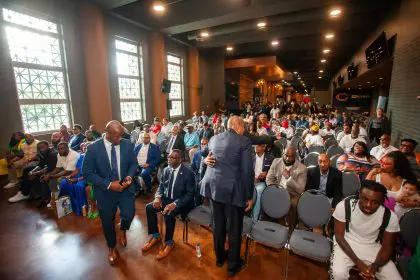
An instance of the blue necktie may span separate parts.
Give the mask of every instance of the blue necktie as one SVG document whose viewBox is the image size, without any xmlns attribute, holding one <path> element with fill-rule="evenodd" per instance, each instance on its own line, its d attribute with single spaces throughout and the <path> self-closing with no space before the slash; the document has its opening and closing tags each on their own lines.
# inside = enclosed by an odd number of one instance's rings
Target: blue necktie
<svg viewBox="0 0 420 280">
<path fill-rule="evenodd" d="M 169 182 L 169 185 L 167 198 L 171 198 L 172 191 L 174 178 L 174 171 L 172 168 L 171 171 Z"/>
<path fill-rule="evenodd" d="M 111 155 L 111 180 L 114 181 L 119 180 L 118 165 L 117 157 L 116 153 L 116 149 L 114 144 L 112 144 Z"/>
</svg>

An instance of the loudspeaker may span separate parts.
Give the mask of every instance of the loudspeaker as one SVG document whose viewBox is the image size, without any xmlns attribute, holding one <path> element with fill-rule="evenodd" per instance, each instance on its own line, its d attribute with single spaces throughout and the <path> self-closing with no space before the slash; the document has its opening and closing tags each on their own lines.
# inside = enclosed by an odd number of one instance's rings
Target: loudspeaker
<svg viewBox="0 0 420 280">
<path fill-rule="evenodd" d="M 162 93 L 170 93 L 171 89 L 171 81 L 166 79 L 163 79 L 162 86 L 161 84 L 161 89 Z"/>
</svg>

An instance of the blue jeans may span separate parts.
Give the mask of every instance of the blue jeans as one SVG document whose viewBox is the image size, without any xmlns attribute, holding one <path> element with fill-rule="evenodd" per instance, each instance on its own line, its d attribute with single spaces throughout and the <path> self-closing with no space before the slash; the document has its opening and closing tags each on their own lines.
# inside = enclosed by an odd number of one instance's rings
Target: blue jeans
<svg viewBox="0 0 420 280">
<path fill-rule="evenodd" d="M 148 193 L 150 193 L 152 190 L 152 180 L 151 176 L 152 170 L 150 167 L 146 168 L 141 168 L 141 167 L 139 168 L 140 172 L 140 178 L 141 176 L 146 186 L 146 190 L 143 191 L 146 191 Z"/>
<path fill-rule="evenodd" d="M 266 183 L 264 182 L 258 182 L 260 183 L 256 183 L 255 187 L 257 192 L 257 196 L 254 207 L 253 208 L 253 218 L 254 222 L 256 222 L 258 221 L 261 209 L 261 198 L 262 194 L 266 187 Z"/>
</svg>

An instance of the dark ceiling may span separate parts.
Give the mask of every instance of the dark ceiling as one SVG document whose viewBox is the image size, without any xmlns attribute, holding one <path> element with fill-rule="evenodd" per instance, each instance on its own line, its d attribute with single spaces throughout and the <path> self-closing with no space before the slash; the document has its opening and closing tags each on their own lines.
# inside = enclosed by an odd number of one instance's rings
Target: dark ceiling
<svg viewBox="0 0 420 280">
<path fill-rule="evenodd" d="M 329 80 L 350 58 L 372 32 L 399 7 L 400 0 L 343 0 L 339 1 L 329 0 L 173 0 L 161 1 L 167 4 L 167 12 L 162 15 L 156 15 L 151 8 L 155 0 L 95 0 L 120 15 L 154 30 L 158 30 L 189 45 L 194 45 L 200 48 L 225 48 L 229 45 L 234 47 L 234 51 L 225 54 L 227 59 L 271 55 L 276 55 L 281 63 L 280 67 L 292 72 L 297 71 L 308 86 L 314 86 L 318 89 L 327 89 Z M 342 15 L 337 18 L 330 18 L 328 13 L 332 7 L 338 7 L 342 9 Z M 263 19 L 267 24 L 266 28 L 262 30 L 257 29 L 256 24 Z M 203 41 L 200 37 L 200 31 L 209 31 L 210 36 Z M 328 42 L 324 37 L 327 32 L 332 32 L 336 36 Z M 270 43 L 274 39 L 280 41 L 278 46 L 272 47 Z M 325 55 L 321 52 L 325 48 L 329 48 L 331 52 Z M 318 78 L 320 69 L 324 70 L 322 80 Z M 327 63 L 321 64 L 321 58 L 327 59 Z"/>
</svg>

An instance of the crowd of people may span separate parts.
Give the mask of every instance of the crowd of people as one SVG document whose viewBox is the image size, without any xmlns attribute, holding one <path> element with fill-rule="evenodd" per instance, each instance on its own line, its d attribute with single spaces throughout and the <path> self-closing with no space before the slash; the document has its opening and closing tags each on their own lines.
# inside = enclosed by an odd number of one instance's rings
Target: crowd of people
<svg viewBox="0 0 420 280">
<path fill-rule="evenodd" d="M 65 125 L 51 135 L 51 143 L 36 140 L 30 133 L 15 132 L 11 137 L 8 151 L 3 158 L 7 160 L 9 182 L 4 188 L 19 187 L 19 192 L 8 200 L 12 203 L 40 197 L 39 207 L 51 207 L 51 201 L 60 196 L 69 195 L 74 213 L 92 218 L 100 216 L 109 251 L 108 259 L 111 265 L 118 261 L 114 217 L 118 206 L 121 218 L 119 244 L 127 246 L 126 233 L 135 214 L 135 196 L 154 197 L 146 207 L 148 233 L 152 236 L 142 249 L 144 253 L 162 242 L 157 223 L 157 214 L 163 213 L 166 225 L 165 246 L 158 253 L 157 260 L 167 258 L 175 246 L 173 237 L 177 215 L 186 216 L 190 210 L 208 200 L 213 210 L 214 245 L 218 267 L 228 260 L 228 272 L 231 277 L 243 269 L 243 261 L 239 258 L 243 216 L 249 213 L 256 224 L 262 217 L 261 196 L 266 188 L 273 185 L 287 190 L 291 200 L 291 207 L 285 222 L 292 229 L 299 225 L 297 206 L 301 194 L 308 190 L 316 190 L 330 199 L 334 220 L 334 242 L 330 273 L 334 279 L 347 279 L 351 268 L 356 264 L 363 279 L 374 279 L 375 274 L 383 279 L 401 279 L 391 259 L 398 230 L 398 220 L 409 210 L 420 206 L 419 186 L 420 168 L 415 155 L 416 141 L 412 139 L 401 139 L 399 148 L 391 146 L 391 127 L 383 109 L 379 108 L 374 116 L 344 112 L 323 108 L 322 113 L 315 104 L 300 102 L 285 102 L 279 100 L 274 104 L 246 103 L 243 112 L 230 113 L 225 110 L 219 110 L 210 116 L 204 111 L 194 113 L 189 120 L 172 123 L 166 118 L 155 117 L 152 125 L 135 120 L 131 133 L 120 121 L 110 121 L 102 134 L 92 124 L 84 134 L 82 125 L 74 124 L 70 133 Z M 342 172 L 356 173 L 362 183 L 356 197 L 344 198 Z M 389 210 L 389 218 L 379 244 L 376 237 L 380 234 L 383 217 Z M 314 151 L 318 162 L 313 166 L 307 166 L 304 159 Z M 352 206 L 351 221 L 347 219 L 347 199 Z M 226 233 L 229 237 L 229 253 L 224 252 Z M 157 189 L 153 195 L 153 180 L 159 181 Z M 329 147 L 334 147 L 338 152 L 329 155 Z M 19 170 L 23 170 L 20 182 L 18 176 Z M 226 229 L 226 219 L 231 225 Z M 254 187 L 257 195 L 253 200 Z"/>
</svg>

